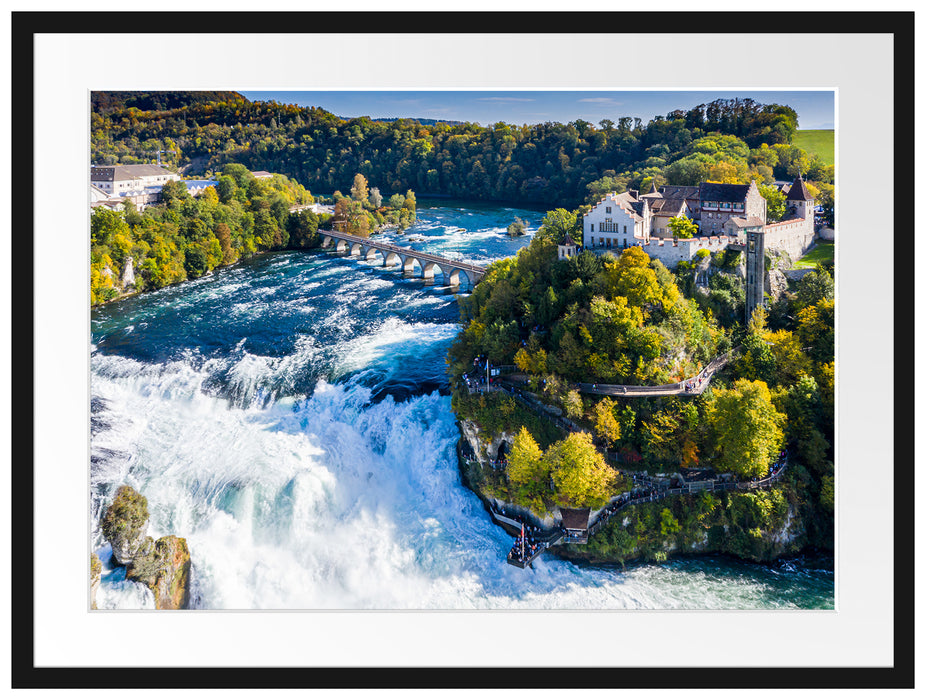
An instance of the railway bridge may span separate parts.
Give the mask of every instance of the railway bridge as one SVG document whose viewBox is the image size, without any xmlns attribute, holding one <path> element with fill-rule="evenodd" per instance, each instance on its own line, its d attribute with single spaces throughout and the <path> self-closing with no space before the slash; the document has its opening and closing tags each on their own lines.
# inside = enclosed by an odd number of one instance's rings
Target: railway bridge
<svg viewBox="0 0 926 700">
<path fill-rule="evenodd" d="M 349 234 L 327 230 L 319 230 L 323 249 L 333 248 L 338 252 L 346 252 L 363 260 L 372 261 L 381 256 L 384 268 L 398 264 L 400 271 L 414 274 L 416 264 L 421 270 L 421 277 L 425 279 L 434 279 L 435 269 L 439 269 L 443 275 L 445 283 L 455 286 L 459 285 L 463 276 L 473 286 L 481 280 L 487 270 L 483 267 L 433 254 L 402 247 Z"/>
</svg>

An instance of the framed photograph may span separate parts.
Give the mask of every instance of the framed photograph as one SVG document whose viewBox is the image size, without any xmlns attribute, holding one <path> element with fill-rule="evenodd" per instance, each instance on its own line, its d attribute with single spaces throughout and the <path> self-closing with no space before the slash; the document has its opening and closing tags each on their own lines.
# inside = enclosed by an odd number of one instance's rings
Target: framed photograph
<svg viewBox="0 0 926 700">
<path fill-rule="evenodd" d="M 872 240 L 891 236 L 892 208 L 872 231 L 872 202 L 913 174 L 894 148 L 894 130 L 913 107 L 896 67 L 912 60 L 912 13 L 671 13 L 686 33 L 665 30 L 665 13 L 13 13 L 13 100 L 13 159 L 31 174 L 33 206 L 13 209 L 13 256 L 14 264 L 13 346 L 15 434 L 31 433 L 29 448 L 13 445 L 14 634 L 31 641 L 14 649 L 14 687 L 95 687 L 101 670 L 125 686 L 148 683 L 134 669 L 176 669 L 162 687 L 912 687 L 912 625 L 902 613 L 912 596 L 912 492 L 892 471 L 896 456 L 912 450 L 912 410 L 893 394 L 894 358 L 907 363 L 912 253 L 872 270 Z M 97 643 L 128 627 L 141 646 Z M 69 175 L 62 191 L 45 178 L 50 162 Z"/>
</svg>

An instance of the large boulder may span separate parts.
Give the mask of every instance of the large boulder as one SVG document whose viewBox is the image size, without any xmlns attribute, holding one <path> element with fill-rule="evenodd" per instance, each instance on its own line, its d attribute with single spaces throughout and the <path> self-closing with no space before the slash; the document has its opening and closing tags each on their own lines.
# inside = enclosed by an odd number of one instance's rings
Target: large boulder
<svg viewBox="0 0 926 700">
<path fill-rule="evenodd" d="M 95 597 L 100 584 L 102 565 L 100 560 L 95 553 L 91 553 L 90 562 L 90 587 L 91 609 L 97 609 Z"/>
<path fill-rule="evenodd" d="M 117 490 L 114 500 L 107 509 L 101 521 L 102 534 L 112 546 L 113 558 L 121 565 L 129 564 L 145 541 L 147 526 L 149 517 L 146 498 L 129 486 L 123 485 Z"/>
<path fill-rule="evenodd" d="M 145 538 L 141 548 L 130 565 L 126 568 L 126 578 L 144 583 L 151 589 L 154 595 L 156 610 L 174 610 L 186 608 L 189 602 L 189 577 L 191 565 L 190 553 L 185 539 L 170 534 L 155 541 L 150 537 Z"/>
</svg>

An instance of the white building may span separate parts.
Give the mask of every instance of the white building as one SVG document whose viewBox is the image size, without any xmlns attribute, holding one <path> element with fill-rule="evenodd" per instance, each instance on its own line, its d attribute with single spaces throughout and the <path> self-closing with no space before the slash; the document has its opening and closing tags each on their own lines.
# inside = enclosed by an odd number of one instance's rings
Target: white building
<svg viewBox="0 0 926 700">
<path fill-rule="evenodd" d="M 785 221 L 767 224 L 767 205 L 754 180 L 748 185 L 717 183 L 703 183 L 698 187 L 665 186 L 642 196 L 636 191 L 606 194 L 583 218 L 583 247 L 596 252 L 640 246 L 652 257 L 673 268 L 680 261 L 690 261 L 696 252 L 703 249 L 713 253 L 731 244 L 740 245 L 745 243 L 747 231 L 762 230 L 766 236 L 765 248 L 786 251 L 794 260 L 803 255 L 812 243 L 814 236 L 813 200 L 799 176 L 788 189 Z M 668 219 L 682 213 L 699 225 L 699 236 L 675 241 L 668 227 Z"/>
<path fill-rule="evenodd" d="M 651 213 L 647 199 L 638 199 L 636 190 L 619 194 L 609 193 L 583 217 L 583 247 L 587 249 L 601 249 L 624 248 L 649 242 L 651 231 Z"/>
<path fill-rule="evenodd" d="M 95 186 L 110 195 L 124 195 L 142 192 L 151 187 L 161 187 L 165 182 L 180 180 L 180 176 L 158 165 L 149 164 L 139 165 L 117 165 L 91 166 L 90 175 L 91 185 Z"/>
<path fill-rule="evenodd" d="M 100 207 L 106 207 L 116 211 L 120 211 L 124 209 L 123 198 L 116 196 L 112 196 L 103 190 L 91 184 L 89 192 L 90 205 L 91 210 Z"/>
</svg>

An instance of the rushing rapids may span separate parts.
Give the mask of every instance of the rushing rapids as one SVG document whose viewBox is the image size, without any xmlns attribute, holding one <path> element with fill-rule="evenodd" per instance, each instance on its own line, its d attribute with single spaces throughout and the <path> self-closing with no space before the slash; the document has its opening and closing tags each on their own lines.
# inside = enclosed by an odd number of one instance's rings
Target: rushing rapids
<svg viewBox="0 0 926 700">
<path fill-rule="evenodd" d="M 833 608 L 832 568 L 788 563 L 768 567 L 713 557 L 620 568 L 577 566 L 544 554 L 526 571 L 505 564 L 512 538 L 493 524 L 478 498 L 461 484 L 455 448 L 459 435 L 447 394 L 444 357 L 460 326 L 455 290 L 383 270 L 381 264 L 320 253 L 288 252 L 261 256 L 201 279 L 95 309 L 91 321 L 91 496 L 92 546 L 104 564 L 97 603 L 100 608 L 154 608 L 150 592 L 112 564 L 99 528 L 99 516 L 120 483 L 129 483 L 149 499 L 151 537 L 174 533 L 186 537 L 192 557 L 191 607 L 212 609 L 639 608 Z M 530 238 L 510 239 L 504 229 L 517 215 L 538 227 L 542 212 L 445 203 L 419 207 L 417 226 L 403 234 L 386 233 L 384 240 L 483 265 L 518 251 Z"/>
</svg>

